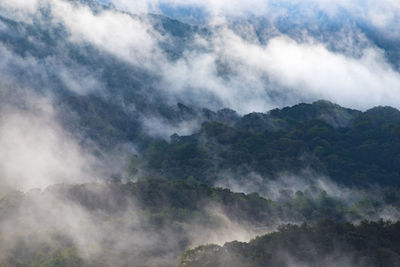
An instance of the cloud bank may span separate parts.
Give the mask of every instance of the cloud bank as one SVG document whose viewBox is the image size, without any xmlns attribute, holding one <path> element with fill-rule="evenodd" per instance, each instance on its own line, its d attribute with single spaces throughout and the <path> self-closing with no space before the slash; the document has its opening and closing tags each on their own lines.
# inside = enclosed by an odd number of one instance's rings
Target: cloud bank
<svg viewBox="0 0 400 267">
<path fill-rule="evenodd" d="M 348 14 L 364 22 L 369 22 L 373 25 L 382 28 L 395 25 L 400 19 L 400 4 L 396 1 L 389 0 L 377 1 L 370 0 L 366 1 L 352 0 L 329 1 L 325 0 L 288 1 L 284 0 L 252 0 L 244 2 L 237 0 L 233 1 L 221 0 L 192 0 L 188 1 L 178 0 L 141 0 L 137 1 L 125 0 L 109 0 L 115 5 L 120 8 L 136 13 L 155 12 L 162 12 L 162 7 L 165 6 L 176 8 L 197 8 L 204 11 L 213 18 L 218 17 L 236 17 L 253 15 L 258 16 L 267 16 L 275 18 L 282 16 L 287 16 L 303 14 L 302 16 L 318 16 L 322 12 L 330 17 L 341 16 L 343 13 Z"/>
<path fill-rule="evenodd" d="M 194 105 L 216 109 L 227 107 L 237 110 L 242 114 L 257 111 L 265 111 L 272 108 L 323 98 L 346 106 L 365 110 L 377 105 L 388 105 L 399 107 L 400 91 L 400 75 L 396 68 L 388 61 L 385 52 L 367 38 L 363 32 L 353 32 L 343 27 L 332 33 L 333 39 L 320 39 L 310 33 L 310 29 L 297 29 L 295 33 L 282 33 L 272 25 L 265 25 L 270 30 L 264 29 L 265 40 L 260 40 L 260 33 L 257 27 L 251 24 L 245 27 L 233 27 L 226 19 L 220 23 L 207 25 L 210 34 L 206 35 L 200 33 L 185 41 L 183 51 L 178 59 L 171 60 L 160 44 L 172 41 L 174 37 L 168 33 L 155 30 L 154 21 L 138 16 L 132 16 L 110 8 L 94 12 L 86 6 L 64 1 L 33 0 L 25 2 L 5 2 L 2 6 L 3 10 L 16 10 L 25 14 L 35 12 L 39 14 L 38 7 L 48 7 L 55 24 L 61 23 L 67 30 L 67 41 L 79 46 L 91 45 L 103 53 L 116 56 L 120 60 L 154 75 L 159 78 L 157 92 L 164 95 L 166 99 L 173 99 Z M 251 11 L 268 14 L 269 11 L 296 23 L 296 14 L 273 11 L 277 9 L 286 10 L 290 8 L 298 11 L 307 7 L 311 22 L 314 13 L 323 12 L 331 16 L 360 13 L 364 17 L 385 15 L 381 22 L 383 34 L 397 18 L 396 12 L 387 12 L 398 10 L 398 4 L 392 1 L 383 1 L 378 4 L 368 1 L 365 8 L 356 1 L 340 1 L 333 4 L 326 1 L 313 1 L 289 3 L 282 1 L 263 1 L 259 0 L 244 3 L 239 1 L 229 4 L 224 1 L 138 1 L 118 1 L 113 4 L 130 11 L 148 12 L 162 4 L 174 6 L 192 5 L 217 10 L 212 12 L 227 18 L 231 13 Z M 78 75 L 60 70 L 60 76 L 70 90 L 77 92 L 92 92 L 94 87 L 102 88 L 101 78 L 84 75 Z M 345 52 L 331 48 L 340 44 L 346 44 Z M 133 76 L 138 74 L 132 69 Z M 32 17 L 26 16 L 26 22 Z"/>
<path fill-rule="evenodd" d="M 23 103 L 24 107 L 19 109 L 15 107 L 4 105 L 0 111 L 0 183 L 2 187 L 9 187 L 25 191 L 34 188 L 43 188 L 56 183 L 77 183 L 93 181 L 102 177 L 101 171 L 95 171 L 96 159 L 86 151 L 80 147 L 79 143 L 71 136 L 66 132 L 62 128 L 57 121 L 52 105 L 45 99 L 32 94 L 26 97 L 27 100 Z"/>
<path fill-rule="evenodd" d="M 350 13 L 362 21 L 370 23 L 385 34 L 398 22 L 399 6 L 395 1 L 338 1 L 333 4 L 327 1 L 307 1 L 297 2 L 252 0 L 248 1 L 128 1 L 118 0 L 112 1 L 117 7 L 137 14 L 160 11 L 160 5 L 191 6 L 206 10 L 211 18 L 206 31 L 196 31 L 189 37 L 179 39 L 184 49 L 172 58 L 161 44 L 173 42 L 177 37 L 169 32 L 157 30 L 154 21 L 145 16 L 132 15 L 113 9 L 101 9 L 94 11 L 87 6 L 60 0 L 38 0 L 18 1 L 5 0 L 0 3 L 0 14 L 29 26 L 42 27 L 47 30 L 62 26 L 62 40 L 55 40 L 56 52 L 39 56 L 31 54 L 29 49 L 15 52 L 5 40 L 0 47 L 1 96 L 15 100 L 12 105 L 4 105 L 0 110 L 0 183 L 4 186 L 26 190 L 37 187 L 43 188 L 55 183 L 81 183 L 96 180 L 104 176 L 104 165 L 93 155 L 85 150 L 76 139 L 61 126 L 53 100 L 47 93 L 65 90 L 80 95 L 105 92 L 111 98 L 115 89 L 104 80 L 101 66 L 80 65 L 79 60 L 69 62 L 62 53 L 64 47 L 71 44 L 76 48 L 89 48 L 127 67 L 122 70 L 129 76 L 139 77 L 137 70 L 155 75 L 157 87 L 145 91 L 147 101 L 158 96 L 173 104 L 181 101 L 192 105 L 214 109 L 230 107 L 243 114 L 323 98 L 353 108 L 366 109 L 376 105 L 391 105 L 400 108 L 400 74 L 387 58 L 384 51 L 372 42 L 359 43 L 357 38 L 368 39 L 363 33 L 342 32 L 328 41 L 316 38 L 306 29 L 300 29 L 294 34 L 282 32 L 273 25 L 269 25 L 264 39 L 260 37 L 257 27 L 252 24 L 241 27 L 232 26 L 232 17 L 273 15 L 273 20 L 287 17 L 297 19 L 290 11 L 292 7 L 311 18 L 317 16 L 321 10 L 330 18 Z M 34 208 L 44 210 L 35 217 L 29 217 L 19 225 L 13 225 L 13 217 L 9 225 L 17 233 L 26 227 L 33 227 L 47 217 L 46 226 L 65 231 L 83 251 L 89 247 L 91 239 L 101 242 L 105 239 L 114 244 L 116 249 L 142 245 L 150 247 L 159 242 L 157 233 L 143 231 L 145 225 L 129 209 L 116 224 L 95 226 L 100 219 L 63 200 L 50 198 L 49 201 L 34 203 Z M 205 239 L 191 241 L 196 244 L 212 241 L 226 242 L 236 233 L 235 239 L 248 239 L 256 233 L 239 224 L 232 222 L 217 210 L 212 210 L 228 230 L 218 229 L 208 234 Z M 147 117 L 143 122 L 144 128 L 150 135 L 166 137 L 174 132 L 188 134 L 197 126 L 185 121 L 176 128 L 157 118 Z M 274 198 L 279 197 L 279 190 L 291 185 L 298 177 L 282 179 L 284 185 L 269 183 L 274 190 L 268 193 Z M 317 179 L 321 188 L 335 195 L 342 189 Z M 344 41 L 351 46 L 350 53 L 331 49 L 332 45 Z M 225 181 L 224 187 L 235 188 L 239 191 L 252 190 L 258 183 L 247 185 L 230 185 Z M 187 229 L 195 231 L 193 239 L 200 237 L 204 230 L 203 225 L 191 225 Z M 2 34 L 14 36 L 16 30 L 3 23 L 0 27 Z M 34 44 L 47 46 L 44 40 L 30 36 Z M 292 190 L 307 188 L 309 181 L 304 180 Z M 53 216 L 46 217 L 48 210 L 54 211 Z M 135 235 L 131 241 L 125 237 Z M 48 12 L 44 17 L 43 8 Z M 138 110 L 130 106 L 126 109 Z M 60 218 L 65 219 L 60 226 Z"/>
</svg>

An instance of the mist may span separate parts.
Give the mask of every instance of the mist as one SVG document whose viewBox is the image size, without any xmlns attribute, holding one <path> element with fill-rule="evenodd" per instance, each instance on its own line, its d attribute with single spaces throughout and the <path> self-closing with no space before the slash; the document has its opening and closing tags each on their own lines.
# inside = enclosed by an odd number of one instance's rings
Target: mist
<svg viewBox="0 0 400 267">
<path fill-rule="evenodd" d="M 240 1 L 122 0 L 102 1 L 104 5 L 89 1 L 87 6 L 79 1 L 52 0 L 3 0 L 0 5 L 0 193 L 0 213 L 7 215 L 0 219 L 0 261 L 16 265 L 13 259 L 15 251 L 28 251 L 23 258 L 28 263 L 43 251 L 51 255 L 68 247 L 69 255 L 82 265 L 103 266 L 137 266 L 144 264 L 159 266 L 173 266 L 186 249 L 209 243 L 221 245 L 235 240 L 246 242 L 257 236 L 274 231 L 283 223 L 300 224 L 305 221 L 312 223 L 325 218 L 323 206 L 328 204 L 344 213 L 334 215 L 344 222 L 358 223 L 363 220 L 399 220 L 399 207 L 385 200 L 385 189 L 374 185 L 369 188 L 348 187 L 333 181 L 325 175 L 306 169 L 300 173 L 282 172 L 273 177 L 264 177 L 252 170 L 243 175 L 220 167 L 213 175 L 219 178 L 212 186 L 189 180 L 182 185 L 175 181 L 168 184 L 162 174 L 146 173 L 139 169 L 138 174 L 126 173 L 132 155 L 138 155 L 139 160 L 145 157 L 147 146 L 157 140 L 167 147 L 174 133 L 187 138 L 201 130 L 205 112 L 215 112 L 224 108 L 232 109 L 240 115 L 323 99 L 354 109 L 366 110 L 376 106 L 389 106 L 400 108 L 400 66 L 395 45 L 384 43 L 399 38 L 395 30 L 400 20 L 400 5 L 393 1 L 337 1 L 333 3 L 321 0 L 295 1 L 268 1 L 262 0 Z M 175 187 L 193 190 L 178 201 L 166 196 L 178 194 Z M 198 195 L 197 190 L 206 195 L 188 208 L 186 204 Z M 200 20 L 185 12 L 189 9 L 205 16 Z M 192 23 L 186 24 L 150 13 L 161 14 Z M 254 207 L 257 218 L 248 218 L 248 207 Z M 265 205 L 265 210 L 258 210 L 252 201 Z M 315 208 L 315 213 L 308 215 L 308 207 Z M 285 28 L 285 19 L 289 19 L 289 30 Z"/>
<path fill-rule="evenodd" d="M 59 0 L 47 3 L 45 0 L 29 2 L 23 5 L 16 2 L 4 4 L 6 12 L 9 8 L 32 11 L 33 7 L 46 6 L 52 14 L 52 23 L 61 23 L 67 31 L 67 41 L 78 46 L 92 45 L 102 53 L 114 55 L 119 59 L 154 75 L 156 80 L 155 93 L 163 95 L 172 104 L 180 102 L 216 110 L 227 107 L 244 114 L 251 112 L 263 112 L 276 107 L 281 107 L 301 102 L 309 102 L 319 99 L 325 99 L 349 107 L 364 110 L 377 105 L 387 105 L 398 107 L 400 95 L 400 74 L 386 56 L 385 52 L 369 39 L 364 32 L 356 30 L 333 32 L 334 39 L 316 38 L 307 27 L 296 29 L 294 33 L 280 32 L 279 26 L 265 25 L 272 30 L 261 29 L 268 34 L 260 40 L 260 30 L 251 24 L 247 27 L 233 28 L 228 20 L 222 20 L 219 24 L 212 23 L 206 26 L 211 34 L 197 34 L 188 40 L 178 59 L 171 60 L 161 47 L 163 43 L 171 43 L 175 37 L 155 30 L 153 22 L 143 17 L 122 13 L 115 9 L 105 9 L 94 12 L 88 7 Z M 80 71 L 65 71 L 65 67 L 50 62 L 52 70 L 58 72 L 66 87 L 71 91 L 84 93 L 109 90 L 100 76 L 87 75 L 85 68 Z M 340 13 L 341 7 L 352 12 L 357 5 L 344 1 L 334 4 L 318 1 L 308 6 L 309 10 L 321 10 L 330 14 Z M 249 9 L 263 12 L 264 1 L 254 1 L 245 5 L 246 9 L 241 8 L 243 4 L 228 4 L 213 0 L 208 5 L 200 1 L 189 4 L 204 6 L 229 7 L 239 10 Z M 384 2 L 376 10 L 396 10 L 397 6 Z M 398 17 L 386 12 L 387 20 L 381 25 L 391 25 Z M 25 15 L 27 21 L 41 17 L 37 7 L 35 15 Z M 371 2 L 366 8 L 365 15 L 381 16 L 369 11 L 374 6 Z M 145 1 L 137 5 L 157 6 L 162 3 Z M 340 49 L 338 44 L 346 44 L 346 52 Z M 169 3 L 173 5 L 186 5 L 178 1 Z M 276 8 L 283 6 L 270 3 Z M 145 93 L 153 95 L 151 91 Z"/>
</svg>

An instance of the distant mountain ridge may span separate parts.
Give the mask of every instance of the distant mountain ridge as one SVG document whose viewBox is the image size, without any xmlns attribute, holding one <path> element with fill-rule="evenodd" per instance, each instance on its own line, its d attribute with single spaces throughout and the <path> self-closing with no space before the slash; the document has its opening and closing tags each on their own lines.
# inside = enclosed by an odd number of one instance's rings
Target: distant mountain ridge
<svg viewBox="0 0 400 267">
<path fill-rule="evenodd" d="M 171 96 L 158 73 L 139 64 L 132 64 L 88 42 L 72 42 L 66 26 L 61 23 L 53 23 L 49 17 L 44 16 L 44 21 L 29 23 L 2 16 L 0 32 L 1 53 L 6 61 L 0 86 L 7 88 L 16 84 L 18 88 L 26 88 L 44 95 L 50 94 L 59 120 L 65 129 L 74 135 L 88 148 L 103 151 L 95 154 L 102 154 L 123 144 L 134 144 L 143 162 L 139 165 L 148 172 L 174 179 L 186 179 L 191 176 L 210 184 L 217 181 L 221 170 L 232 172 L 242 178 L 251 171 L 271 179 L 283 170 L 297 172 L 306 168 L 311 168 L 342 183 L 358 185 L 373 184 L 399 185 L 398 128 L 398 110 L 385 107 L 380 107 L 364 112 L 348 109 L 326 101 L 318 101 L 311 104 L 301 104 L 288 108 L 275 109 L 265 113 L 252 113 L 242 116 L 228 107 L 219 111 L 204 107 L 195 99 Z M 201 36 L 206 40 L 213 34 L 208 27 L 193 26 L 161 15 L 127 15 L 146 22 L 157 34 L 168 38 L 160 38 L 157 45 L 169 61 L 176 63 L 188 52 L 197 49 L 195 36 Z M 260 30 L 265 29 L 264 33 L 258 32 L 260 43 L 275 35 L 260 23 Z M 78 4 L 88 4 L 93 10 L 97 8 L 114 9 L 93 1 L 72 1 Z M 222 70 L 216 70 L 219 75 L 229 75 L 229 69 L 220 66 Z M 335 31 L 342 29 L 340 25 L 331 29 Z M 10 102 L 4 96 L 0 101 Z M 234 32 L 236 25 L 230 25 Z M 20 101 L 17 95 L 13 100 Z"/>
<path fill-rule="evenodd" d="M 370 267 L 400 266 L 400 222 L 392 222 L 400 219 L 400 115 L 397 90 L 400 84 L 400 41 L 367 21 L 342 11 L 331 15 L 298 1 L 291 6 L 291 1 L 273 2 L 273 16 L 258 15 L 218 17 L 225 7 L 233 10 L 241 1 L 227 2 L 213 13 L 209 7 L 178 1 L 152 1 L 156 13 L 134 14 L 113 5 L 111 0 L 48 0 L 44 1 L 0 0 L 0 266 L 35 267 L 104 267 L 137 266 L 168 267 L 319 266 Z M 371 103 L 390 103 L 396 107 L 385 106 L 367 107 Z M 319 62 L 325 71 L 319 75 Z M 274 68 L 282 63 L 283 72 Z M 337 75 L 344 79 L 336 84 Z M 215 1 L 202 1 L 211 6 Z"/>
<path fill-rule="evenodd" d="M 145 161 L 151 171 L 157 171 L 172 179 L 184 179 L 191 176 L 211 184 L 215 183 L 224 172 L 229 172 L 236 182 L 245 184 L 249 173 L 255 172 L 266 179 L 275 179 L 281 172 L 298 173 L 305 169 L 310 168 L 320 174 L 328 176 L 336 182 L 354 186 L 367 186 L 373 184 L 400 186 L 400 126 L 400 111 L 390 107 L 377 107 L 364 112 L 344 108 L 326 101 L 318 101 L 311 104 L 301 104 L 286 108 L 273 110 L 265 114 L 255 113 L 243 116 L 234 122 L 210 121 L 203 123 L 200 130 L 189 136 L 174 136 L 171 143 L 161 141 L 151 144 L 145 155 Z"/>
</svg>

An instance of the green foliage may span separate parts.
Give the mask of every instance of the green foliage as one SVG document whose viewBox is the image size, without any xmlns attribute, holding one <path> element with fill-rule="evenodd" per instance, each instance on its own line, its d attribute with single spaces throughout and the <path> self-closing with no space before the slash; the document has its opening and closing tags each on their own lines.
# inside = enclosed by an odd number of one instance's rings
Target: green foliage
<svg viewBox="0 0 400 267">
<path fill-rule="evenodd" d="M 356 226 L 348 223 L 342 224 L 329 221 L 325 221 L 312 226 L 306 224 L 300 225 L 282 225 L 277 232 L 259 237 L 247 243 L 233 242 L 227 243 L 222 247 L 214 245 L 204 246 L 187 251 L 180 259 L 180 267 L 196 267 L 209 266 L 211 262 L 215 266 L 229 266 L 233 267 L 240 266 L 291 266 L 295 265 L 304 266 L 336 266 L 344 264 L 350 266 L 400 266 L 400 241 L 398 237 L 400 233 L 400 223 L 393 223 L 381 221 L 377 222 L 369 222 L 365 221 Z"/>
<path fill-rule="evenodd" d="M 190 245 L 189 238 L 192 234 L 187 226 L 191 224 L 198 225 L 207 229 L 217 229 L 225 226 L 226 221 L 217 216 L 221 214 L 232 222 L 254 229 L 272 228 L 283 221 L 316 223 L 327 219 L 342 222 L 357 220 L 364 218 L 376 218 L 387 204 L 400 211 L 400 192 L 394 188 L 382 189 L 382 199 L 368 198 L 369 194 L 354 203 L 347 203 L 343 200 L 329 195 L 324 191 L 313 188 L 276 201 L 266 199 L 257 194 L 234 193 L 227 189 L 210 187 L 190 177 L 187 181 L 175 180 L 171 181 L 153 178 L 141 179 L 134 183 L 122 183 L 114 181 L 109 183 L 96 183 L 77 185 L 53 185 L 43 192 L 19 193 L 14 191 L 0 197 L 0 227 L 10 221 L 25 219 L 24 214 L 19 212 L 22 207 L 32 207 L 27 214 L 32 217 L 36 210 L 31 206 L 31 202 L 42 203 L 47 202 L 47 197 L 60 199 L 84 210 L 93 217 L 101 214 L 98 220 L 99 225 L 120 225 L 129 228 L 123 218 L 140 218 L 146 229 L 160 240 L 159 245 L 149 251 L 145 248 L 135 247 L 135 252 L 143 254 L 150 253 L 153 257 L 183 252 Z M 27 229 L 18 233 L 22 240 L 35 240 L 35 242 L 22 242 L 11 254 L 12 261 L 0 261 L 0 264 L 26 266 L 64 266 L 91 265 L 86 262 L 82 262 L 73 245 L 66 237 L 60 236 L 43 226 L 38 225 L 37 233 Z M 105 244 L 92 244 L 102 252 L 104 258 L 131 252 L 129 247 L 126 251 L 114 251 Z M 0 239 L 0 250 L 7 248 L 10 237 L 5 232 Z M 163 241 L 173 235 L 170 246 L 164 246 Z M 212 258 L 206 261 L 206 265 L 219 263 Z M 261 256 L 266 260 L 271 259 L 273 252 Z M 43 236 L 54 236 L 49 244 L 47 239 L 39 239 Z M 309 257 L 308 252 L 299 252 L 301 257 Z M 297 228 L 287 227 L 285 229 L 295 232 Z M 234 243 L 237 248 L 241 249 L 242 243 Z M 383 251 L 379 255 L 385 255 L 393 252 Z M 253 255 L 252 250 L 248 250 L 246 255 Z M 209 251 L 206 246 L 203 250 L 208 255 Z M 99 262 L 93 266 L 103 266 Z M 287 242 L 297 242 L 291 239 Z M 290 238 L 296 239 L 294 234 Z M 357 234 L 351 237 L 358 238 Z M 45 211 L 45 217 L 49 211 Z M 217 249 L 215 253 L 221 253 Z"/>
<path fill-rule="evenodd" d="M 141 163 L 139 157 L 137 155 L 133 155 L 130 159 L 125 171 L 128 174 L 132 176 L 134 176 L 138 174 Z"/>
<path fill-rule="evenodd" d="M 76 247 L 69 247 L 71 248 L 66 248 L 62 250 L 56 249 L 58 250 L 51 250 L 46 253 L 37 255 L 32 264 L 29 265 L 32 267 L 78 267 L 83 265 L 83 261 L 79 256 Z"/>
<path fill-rule="evenodd" d="M 345 109 L 327 102 L 317 102 L 311 105 L 303 104 L 280 110 L 274 110 L 267 114 L 248 115 L 244 117 L 233 127 L 217 122 L 205 122 L 198 133 L 187 137 L 175 137 L 175 141 L 158 148 L 151 146 L 145 158 L 148 170 L 155 171 L 169 179 L 185 179 L 190 176 L 207 183 L 212 184 L 218 179 L 218 174 L 222 169 L 247 175 L 246 171 L 254 171 L 265 177 L 272 177 L 284 171 L 297 173 L 306 168 L 310 168 L 319 173 L 327 175 L 335 181 L 342 184 L 358 186 L 367 186 L 373 184 L 400 186 L 400 112 L 395 109 L 384 107 L 378 107 L 363 113 Z M 252 127 L 248 125 L 258 125 L 261 130 Z"/>
</svg>

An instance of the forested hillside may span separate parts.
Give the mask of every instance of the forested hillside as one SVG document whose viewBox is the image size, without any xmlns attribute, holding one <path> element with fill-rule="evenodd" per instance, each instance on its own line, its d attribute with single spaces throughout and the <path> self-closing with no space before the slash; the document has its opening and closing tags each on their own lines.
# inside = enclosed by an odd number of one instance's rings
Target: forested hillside
<svg viewBox="0 0 400 267">
<path fill-rule="evenodd" d="M 397 29 L 400 24 L 400 6 L 396 1 L 350 0 L 335 1 L 231 0 L 0 0 L 0 266 L 21 267 L 66 267 L 273 266 L 342 266 L 400 266 L 400 36 Z"/>
<path fill-rule="evenodd" d="M 298 266 L 400 266 L 400 246 L 398 238 L 400 229 L 400 223 L 380 222 L 363 222 L 357 226 L 326 221 L 313 226 L 304 224 L 300 226 L 292 225 L 281 226 L 276 232 L 256 238 L 248 243 L 236 242 L 227 243 L 223 246 L 211 245 L 202 246 L 187 252 L 183 255 L 179 266 Z"/>
<path fill-rule="evenodd" d="M 277 200 L 268 200 L 255 193 L 251 194 L 234 193 L 226 189 L 210 187 L 200 183 L 177 181 L 172 182 L 150 179 L 124 184 L 119 182 L 72 185 L 53 185 L 42 191 L 38 189 L 24 193 L 15 191 L 3 194 L 0 200 L 0 222 L 2 237 L 0 241 L 1 263 L 7 266 L 121 266 L 139 266 L 144 263 L 153 266 L 173 266 L 177 263 L 178 257 L 188 249 L 206 242 L 221 242 L 237 239 L 244 241 L 253 236 L 269 232 L 285 222 L 306 223 L 314 224 L 324 220 L 329 220 L 342 223 L 349 222 L 358 222 L 364 219 L 377 220 L 382 214 L 390 212 L 400 213 L 400 192 L 389 188 L 382 191 L 382 198 L 377 198 L 368 192 L 364 192 L 363 197 L 352 203 L 315 189 L 310 189 L 304 192 L 298 191 L 295 195 Z M 328 229 L 339 229 L 330 236 L 321 236 L 326 226 L 318 226 L 317 231 L 309 227 L 281 226 L 285 231 L 280 234 L 276 234 L 272 240 L 263 237 L 256 240 L 268 240 L 266 245 L 259 241 L 242 251 L 237 251 L 238 255 L 256 255 L 248 261 L 253 267 L 253 262 L 261 265 L 266 256 L 263 251 L 270 250 L 262 246 L 272 246 L 276 248 L 276 242 L 286 242 L 297 236 L 303 236 L 288 250 L 293 251 L 309 238 L 316 242 L 336 242 L 335 237 L 354 228 L 351 224 L 335 224 Z M 197 259 L 199 266 L 207 266 L 211 261 L 217 264 L 225 259 L 229 262 L 219 263 L 225 266 L 235 261 L 241 266 L 247 259 L 238 261 L 223 254 L 214 259 L 215 254 L 207 255 L 202 248 L 185 254 L 183 262 L 190 262 L 193 257 Z M 329 243 L 322 252 L 305 249 L 305 256 L 300 255 L 297 257 L 316 260 L 314 257 L 331 253 Z M 381 235 L 378 231 L 388 230 L 395 242 L 397 233 L 391 228 L 381 230 L 382 224 L 372 224 L 374 234 Z M 380 243 L 375 243 L 375 237 L 363 233 L 366 240 L 376 246 L 384 246 Z M 277 264 L 278 259 L 271 258 L 271 263 Z M 311 243 L 310 246 L 320 247 L 319 243 Z M 198 252 L 206 258 L 198 258 Z M 209 252 L 216 253 L 211 246 Z M 354 251 L 350 250 L 347 254 L 352 255 Z M 357 232 L 348 234 L 358 236 Z M 86 225 L 82 229 L 79 225 Z M 315 236 L 308 237 L 316 232 Z"/>
<path fill-rule="evenodd" d="M 205 122 L 197 133 L 189 136 L 171 136 L 171 143 L 162 141 L 151 144 L 145 155 L 145 161 L 149 169 L 172 179 L 185 179 L 191 176 L 213 185 L 224 171 L 230 173 L 238 180 L 245 179 L 250 172 L 255 172 L 266 179 L 275 179 L 281 172 L 299 173 L 306 168 L 310 168 L 320 174 L 328 176 L 335 182 L 349 186 L 367 186 L 372 185 L 399 186 L 400 180 L 400 111 L 390 107 L 377 107 L 364 112 L 347 109 L 325 101 L 319 101 L 312 104 L 302 104 L 282 109 L 271 110 L 267 113 L 252 113 L 244 116 L 230 124 L 216 121 Z"/>
</svg>

